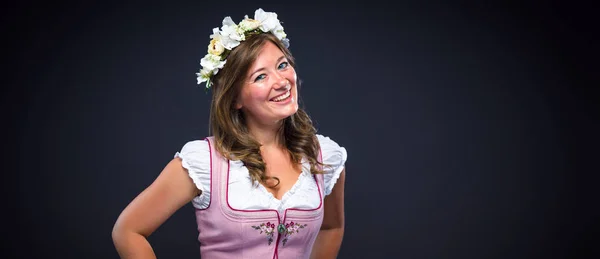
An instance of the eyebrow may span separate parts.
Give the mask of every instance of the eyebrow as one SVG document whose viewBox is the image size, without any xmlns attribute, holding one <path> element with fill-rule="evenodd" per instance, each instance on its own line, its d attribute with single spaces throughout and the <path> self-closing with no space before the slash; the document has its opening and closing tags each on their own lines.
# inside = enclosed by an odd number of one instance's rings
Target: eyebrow
<svg viewBox="0 0 600 259">
<path fill-rule="evenodd" d="M 260 68 L 259 68 L 252 72 L 249 77 L 251 77 L 256 73 L 260 71 L 265 69 L 266 68 L 262 67 Z M 276 63 L 278 63 L 285 58 L 285 55 L 283 55 L 277 59 Z"/>
</svg>

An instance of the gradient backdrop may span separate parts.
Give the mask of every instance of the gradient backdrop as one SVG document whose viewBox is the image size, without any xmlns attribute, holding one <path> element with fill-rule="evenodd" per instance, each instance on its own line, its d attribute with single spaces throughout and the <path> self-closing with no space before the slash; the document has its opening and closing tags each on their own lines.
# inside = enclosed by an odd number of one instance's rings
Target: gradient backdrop
<svg viewBox="0 0 600 259">
<path fill-rule="evenodd" d="M 186 142 L 207 136 L 210 94 L 196 84 L 195 73 L 206 50 L 213 27 L 219 27 L 224 16 L 231 16 L 236 22 L 259 7 L 278 14 L 292 43 L 290 49 L 297 59 L 302 104 L 313 119 L 320 134 L 330 137 L 348 150 L 346 197 L 346 234 L 339 258 L 592 258 L 599 255 L 598 164 L 599 125 L 598 92 L 598 33 L 591 5 L 565 4 L 419 3 L 313 4 L 285 1 L 273 3 L 231 1 L 154 3 L 146 2 L 119 4 L 96 1 L 85 4 L 8 4 L 2 17 L 7 65 L 2 101 L 9 145 L 6 165 L 4 225 L 14 233 L 3 232 L 4 258 L 118 258 L 111 239 L 111 229 L 121 210 L 158 175 L 165 165 Z M 197 233 L 192 206 L 187 204 L 149 238 L 159 258 L 199 258 Z"/>
</svg>

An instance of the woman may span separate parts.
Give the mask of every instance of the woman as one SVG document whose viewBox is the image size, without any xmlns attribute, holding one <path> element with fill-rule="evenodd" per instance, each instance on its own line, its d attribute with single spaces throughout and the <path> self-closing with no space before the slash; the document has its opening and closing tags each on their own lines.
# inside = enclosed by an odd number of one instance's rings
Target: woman
<svg viewBox="0 0 600 259">
<path fill-rule="evenodd" d="M 221 29 L 214 28 L 207 54 L 201 61 L 202 69 L 198 74 L 198 84 L 206 82 L 207 88 L 213 88 L 210 121 L 213 136 L 188 142 L 166 166 L 154 182 L 130 203 L 120 215 L 113 228 L 113 241 L 121 258 L 155 258 L 147 237 L 180 208 L 191 201 L 195 209 L 199 235 L 201 258 L 336 258 L 341 244 L 344 228 L 344 191 L 346 150 L 328 137 L 317 134 L 308 115 L 298 107 L 298 83 L 293 57 L 287 48 L 289 42 L 276 14 L 257 9 L 253 20 L 246 16 L 238 25 L 226 16 Z"/>
</svg>

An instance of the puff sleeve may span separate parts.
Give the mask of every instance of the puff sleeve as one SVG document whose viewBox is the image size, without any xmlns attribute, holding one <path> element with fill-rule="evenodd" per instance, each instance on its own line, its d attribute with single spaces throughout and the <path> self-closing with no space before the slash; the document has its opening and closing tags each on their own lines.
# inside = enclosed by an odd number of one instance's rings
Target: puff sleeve
<svg viewBox="0 0 600 259">
<path fill-rule="evenodd" d="M 180 151 L 175 153 L 174 157 L 177 157 L 181 159 L 182 165 L 187 171 L 189 176 L 193 181 L 196 186 L 202 193 L 193 199 L 192 203 L 195 208 L 202 209 L 207 208 L 210 203 L 210 183 L 211 179 L 210 174 L 210 150 L 207 141 L 202 140 L 187 141 Z"/>
<path fill-rule="evenodd" d="M 326 166 L 324 168 L 325 173 L 324 175 L 325 195 L 329 195 L 331 192 L 341 173 L 345 167 L 345 163 L 347 159 L 347 153 L 346 149 L 328 137 L 321 135 L 317 134 L 318 139 L 321 147 L 323 162 Z"/>
</svg>

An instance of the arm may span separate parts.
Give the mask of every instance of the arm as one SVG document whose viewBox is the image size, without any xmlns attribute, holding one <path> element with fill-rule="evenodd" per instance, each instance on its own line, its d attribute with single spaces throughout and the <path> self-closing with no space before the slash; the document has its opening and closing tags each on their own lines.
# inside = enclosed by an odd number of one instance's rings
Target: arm
<svg viewBox="0 0 600 259">
<path fill-rule="evenodd" d="M 140 258 L 156 258 L 154 252 L 147 239 L 148 237 L 176 211 L 194 198 L 194 197 L 200 193 L 187 173 L 186 169 L 182 167 L 180 158 L 173 158 L 166 166 L 152 184 L 143 191 L 122 211 L 115 224 L 112 231 L 112 238 L 116 249 L 120 257 L 129 259 Z"/>
<path fill-rule="evenodd" d="M 311 254 L 311 258 L 316 259 L 325 259 L 336 258 L 338 254 L 341 245 L 344 232 L 344 195 L 345 173 L 345 169 L 343 169 L 331 193 L 324 199 L 324 217 L 322 226 L 314 244 L 313 249 Z"/>
</svg>

